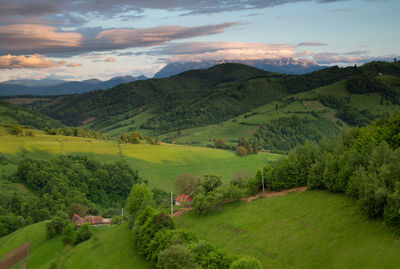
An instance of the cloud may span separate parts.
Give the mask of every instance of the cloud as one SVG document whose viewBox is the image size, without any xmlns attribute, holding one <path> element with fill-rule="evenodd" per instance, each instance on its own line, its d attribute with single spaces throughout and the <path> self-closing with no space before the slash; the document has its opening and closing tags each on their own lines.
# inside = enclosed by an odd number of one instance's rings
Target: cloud
<svg viewBox="0 0 400 269">
<path fill-rule="evenodd" d="M 65 66 L 70 67 L 80 67 L 83 65 L 79 63 L 75 63 L 73 62 L 68 64 Z"/>
<path fill-rule="evenodd" d="M 105 59 L 104 62 L 116 62 L 116 59 L 113 57 L 109 57 Z"/>
<path fill-rule="evenodd" d="M 394 57 L 398 57 L 398 55 L 386 55 L 374 57 L 375 56 L 368 55 L 366 51 L 356 51 L 352 52 L 347 52 L 341 53 L 331 52 L 319 53 L 313 54 L 313 58 L 320 64 L 331 65 L 337 64 L 338 65 L 345 65 L 362 64 L 367 62 L 376 61 L 392 61 Z"/>
<path fill-rule="evenodd" d="M 171 26 L 130 29 L 112 29 L 104 30 L 98 27 L 82 29 L 81 33 L 73 32 L 66 32 L 56 31 L 55 27 L 43 25 L 33 25 L 23 24 L 0 26 L 0 53 L 31 54 L 36 53 L 47 54 L 64 54 L 67 56 L 96 51 L 106 51 L 136 47 L 147 47 L 159 45 L 172 40 L 182 39 L 200 36 L 211 35 L 222 33 L 227 28 L 237 24 L 235 23 L 223 23 L 221 24 L 209 25 L 193 27 Z"/>
<path fill-rule="evenodd" d="M 176 43 L 165 46 L 160 50 L 153 52 L 163 55 L 170 55 L 168 62 L 175 62 L 200 61 L 217 60 L 245 60 L 268 59 L 286 58 L 295 56 L 295 47 L 285 44 L 270 44 L 258 43 L 236 42 L 189 42 L 185 43 Z"/>
<path fill-rule="evenodd" d="M 19 56 L 8 54 L 9 55 L 0 56 L 0 68 L 2 69 L 33 68 L 51 68 L 60 66 L 65 64 L 65 61 L 57 61 L 47 60 L 46 61 L 45 56 L 37 54 L 30 56 L 21 55 Z"/>
<path fill-rule="evenodd" d="M 92 0 L 68 1 L 40 0 L 33 1 L 24 0 L 3 0 L 0 6 L 0 21 L 2 18 L 19 16 L 21 19 L 25 17 L 31 17 L 48 16 L 52 15 L 67 19 L 70 13 L 69 19 L 75 20 L 70 17 L 78 17 L 74 23 L 83 23 L 82 18 L 91 17 L 119 17 L 125 15 L 138 16 L 146 9 L 171 10 L 181 12 L 187 15 L 192 14 L 208 14 L 224 12 L 247 10 L 257 10 L 287 4 L 292 3 L 313 1 L 317 3 L 328 3 L 342 1 L 344 0 L 226 0 L 222 1 L 208 0 L 204 0 L 200 1 L 196 0 L 121 0 L 106 1 Z M 132 15 L 133 11 L 137 15 Z"/>
<path fill-rule="evenodd" d="M 316 42 L 302 42 L 297 45 L 298 46 L 324 46 L 328 45 L 326 43 Z"/>
<path fill-rule="evenodd" d="M 106 30 L 99 33 L 96 38 L 106 42 L 107 43 L 112 44 L 118 48 L 137 47 L 144 47 L 160 45 L 168 41 L 179 39 L 191 38 L 192 37 L 210 35 L 222 33 L 224 29 L 237 24 L 235 23 L 224 23 L 222 24 L 201 26 L 197 27 L 167 26 L 137 29 L 116 29 Z"/>
<path fill-rule="evenodd" d="M 45 25 L 27 24 L 17 24 L 13 25 L 6 25 L 0 26 L 0 50 L 8 52 L 20 52 L 24 54 L 35 53 L 50 52 L 68 50 L 79 47 L 81 45 L 82 35 L 74 32 L 56 32 L 54 27 Z"/>
</svg>

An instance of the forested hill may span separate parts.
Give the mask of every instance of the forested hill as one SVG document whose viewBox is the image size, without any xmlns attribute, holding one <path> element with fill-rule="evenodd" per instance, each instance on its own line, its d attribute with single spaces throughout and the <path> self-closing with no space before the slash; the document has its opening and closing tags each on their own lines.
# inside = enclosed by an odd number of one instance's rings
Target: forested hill
<svg viewBox="0 0 400 269">
<path fill-rule="evenodd" d="M 58 128 L 63 126 L 59 121 L 55 120 L 44 115 L 36 111 L 25 109 L 13 104 L 4 101 L 0 101 L 0 123 L 3 124 L 21 125 L 26 126 L 31 128 L 42 129 L 47 127 L 52 128 Z"/>
<path fill-rule="evenodd" d="M 400 63 L 374 62 L 359 67 L 355 66 L 344 68 L 334 67 L 328 68 L 304 75 L 288 75 L 266 72 L 249 66 L 238 64 L 221 64 L 205 70 L 194 70 L 185 72 L 179 75 L 164 79 L 152 79 L 144 81 L 139 81 L 117 86 L 107 91 L 96 91 L 78 95 L 64 96 L 42 107 L 41 111 L 50 116 L 55 118 L 68 125 L 78 126 L 88 123 L 89 128 L 106 132 L 124 126 L 129 126 L 129 130 L 142 130 L 152 135 L 159 135 L 174 131 L 213 124 L 228 120 L 258 107 L 297 93 L 308 91 L 343 80 L 360 76 L 373 77 L 383 74 L 387 75 L 400 76 Z M 384 98 L 396 103 L 397 93 L 389 88 L 381 88 L 380 94 Z"/>
</svg>

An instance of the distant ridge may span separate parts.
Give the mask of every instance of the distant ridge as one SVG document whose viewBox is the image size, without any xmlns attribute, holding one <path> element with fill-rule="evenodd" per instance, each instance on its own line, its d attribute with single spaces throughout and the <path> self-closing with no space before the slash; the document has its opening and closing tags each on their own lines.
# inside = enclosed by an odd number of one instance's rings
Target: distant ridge
<svg viewBox="0 0 400 269">
<path fill-rule="evenodd" d="M 34 95 L 63 95 L 81 93 L 101 89 L 108 89 L 118 85 L 134 81 L 147 79 L 148 78 L 142 75 L 137 77 L 127 75 L 125 76 L 118 76 L 106 81 L 102 81 L 97 79 L 92 79 L 81 81 L 75 81 L 53 80 L 46 79 L 40 80 L 11 80 L 0 83 L 0 96 Z"/>
<path fill-rule="evenodd" d="M 211 61 L 193 62 L 189 62 L 179 63 L 181 62 L 170 63 L 154 75 L 154 78 L 166 78 L 171 76 L 176 75 L 185 71 L 196 69 L 206 69 L 218 64 L 227 63 L 239 63 L 251 66 L 266 71 L 282 73 L 289 74 L 303 74 L 319 70 L 326 67 L 318 65 L 315 61 L 311 60 L 301 59 L 297 60 L 292 58 L 281 58 L 279 59 L 273 59 L 251 60 L 227 60 Z"/>
</svg>

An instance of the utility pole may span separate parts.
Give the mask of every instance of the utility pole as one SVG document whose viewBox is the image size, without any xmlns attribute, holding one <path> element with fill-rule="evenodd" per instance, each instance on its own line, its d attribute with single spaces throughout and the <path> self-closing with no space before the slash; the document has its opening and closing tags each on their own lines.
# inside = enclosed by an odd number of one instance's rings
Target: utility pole
<svg viewBox="0 0 400 269">
<path fill-rule="evenodd" d="M 171 214 L 173 214 L 174 213 L 173 208 L 173 194 L 171 190 Z"/>
<path fill-rule="evenodd" d="M 124 208 L 122 208 L 122 217 L 121 222 L 122 224 L 124 217 L 123 219 L 124 213 Z"/>
<path fill-rule="evenodd" d="M 265 191 L 264 182 L 263 169 L 262 167 L 261 172 L 262 176 L 262 180 L 263 194 Z"/>
</svg>

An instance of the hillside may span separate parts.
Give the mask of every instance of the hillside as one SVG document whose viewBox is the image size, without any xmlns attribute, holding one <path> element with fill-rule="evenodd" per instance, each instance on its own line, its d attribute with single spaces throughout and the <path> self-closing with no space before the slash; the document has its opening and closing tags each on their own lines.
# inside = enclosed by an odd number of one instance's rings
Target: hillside
<svg viewBox="0 0 400 269">
<path fill-rule="evenodd" d="M 360 67 L 328 68 L 303 75 L 286 75 L 267 72 L 240 64 L 226 64 L 218 65 L 206 70 L 193 70 L 165 79 L 153 79 L 121 85 L 109 90 L 62 97 L 39 108 L 44 113 L 69 125 L 82 125 L 85 121 L 86 127 L 117 136 L 124 132 L 137 130 L 145 134 L 162 137 L 164 141 L 202 145 L 212 144 L 214 138 L 224 138 L 234 145 L 240 136 L 253 137 L 258 129 L 273 120 L 295 115 L 301 118 L 308 117 L 303 126 L 297 126 L 301 134 L 296 141 L 300 142 L 306 139 L 317 140 L 324 135 L 329 136 L 337 133 L 340 128 L 350 125 L 366 124 L 383 113 L 398 111 L 398 104 L 400 63 L 373 62 Z M 377 79 L 383 83 L 383 88 L 375 91 L 362 93 L 351 93 L 347 91 L 347 80 L 351 78 L 359 78 L 363 80 L 362 76 L 373 77 L 373 84 Z M 261 143 L 262 147 L 269 149 L 288 150 L 277 145 Z M 307 120 L 311 122 L 313 131 L 316 135 L 308 137 L 302 134 L 310 133 Z M 340 101 L 335 97 L 339 92 L 343 93 Z M 356 118 L 356 122 L 351 122 L 349 118 Z M 339 102 L 340 107 L 332 102 Z"/>
<path fill-rule="evenodd" d="M 62 127 L 63 125 L 58 121 L 48 117 L 34 110 L 26 109 L 21 107 L 4 101 L 0 101 L 0 124 L 14 124 L 26 126 L 39 129 L 44 129 L 45 127 L 54 128 Z"/>
<path fill-rule="evenodd" d="M 339 194 L 333 194 L 323 191 L 308 191 L 301 193 L 294 193 L 283 197 L 265 198 L 248 203 L 235 204 L 226 206 L 222 212 L 217 212 L 207 216 L 196 216 L 190 213 L 176 219 L 176 228 L 194 231 L 199 238 L 211 242 L 231 254 L 252 256 L 260 260 L 264 268 L 396 268 L 400 266 L 400 258 L 397 253 L 400 249 L 398 242 L 388 230 L 382 222 L 366 221 L 352 201 Z"/>
<path fill-rule="evenodd" d="M 278 101 L 263 105 L 241 115 L 217 124 L 183 130 L 178 134 L 173 132 L 160 136 L 164 140 L 175 141 L 180 144 L 201 145 L 213 144 L 214 138 L 224 138 L 232 146 L 237 144 L 238 137 L 244 137 L 248 139 L 256 137 L 259 141 L 261 147 L 271 150 L 286 151 L 297 144 L 288 140 L 288 136 L 297 137 L 297 143 L 303 143 L 306 139 L 317 141 L 323 136 L 331 136 L 337 134 L 342 129 L 356 125 L 364 125 L 383 114 L 392 115 L 400 111 L 399 103 L 392 104 L 389 100 L 381 101 L 381 96 L 378 92 L 359 94 L 349 93 L 346 88 L 347 80 L 341 80 L 327 86 L 317 88 L 309 91 L 287 96 Z M 394 90 L 400 93 L 400 78 L 392 75 L 380 75 L 377 79 Z M 347 106 L 352 107 L 351 111 L 346 110 L 343 114 L 343 106 L 332 104 L 338 100 L 345 100 Z M 276 132 L 281 128 L 285 129 L 290 133 L 284 134 Z M 368 111 L 370 118 L 363 117 L 363 111 Z M 297 121 L 299 127 L 292 123 Z M 275 132 L 268 131 L 272 128 Z M 116 133 L 110 132 L 111 136 Z"/>
<path fill-rule="evenodd" d="M 60 155 L 79 154 L 89 154 L 102 163 L 111 163 L 124 160 L 133 168 L 138 170 L 140 176 L 149 181 L 149 185 L 170 191 L 177 176 L 185 172 L 201 176 L 208 173 L 215 173 L 222 176 L 227 183 L 235 173 L 244 171 L 252 172 L 261 167 L 269 160 L 275 159 L 280 156 L 275 154 L 261 153 L 241 158 L 231 151 L 208 148 L 173 145 L 120 144 L 115 141 L 100 140 L 76 137 L 53 135 L 47 135 L 40 131 L 33 130 L 35 137 L 26 137 L 10 135 L 2 136 L 0 140 L 0 153 L 11 161 L 7 166 L 2 164 L 4 175 L 9 175 L 16 170 L 15 164 L 24 158 L 48 160 Z"/>
<path fill-rule="evenodd" d="M 133 247 L 132 240 L 133 235 L 126 225 L 96 227 L 94 231 L 98 241 L 89 240 L 69 249 L 64 249 L 61 242 L 60 235 L 49 240 L 46 236 L 46 231 L 45 222 L 41 222 L 23 228 L 9 235 L 0 238 L 0 257 L 29 240 L 31 240 L 27 262 L 27 268 L 112 268 L 116 263 L 123 268 L 150 268 L 147 264 L 137 253 Z"/>
</svg>

